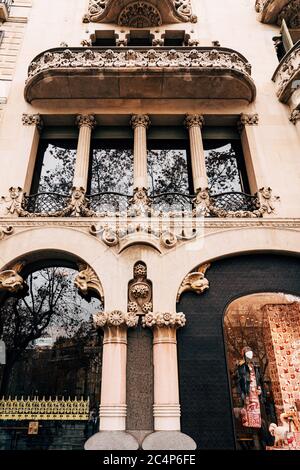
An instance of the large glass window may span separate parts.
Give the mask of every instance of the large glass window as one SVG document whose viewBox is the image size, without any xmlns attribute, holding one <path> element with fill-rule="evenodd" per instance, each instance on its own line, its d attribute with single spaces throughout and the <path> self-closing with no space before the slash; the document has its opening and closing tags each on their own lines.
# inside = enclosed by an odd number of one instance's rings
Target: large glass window
<svg viewBox="0 0 300 470">
<path fill-rule="evenodd" d="M 191 187 L 191 178 L 189 164 L 189 156 L 187 143 L 183 141 L 155 140 L 149 140 L 148 145 L 148 163 L 149 193 L 153 196 L 163 193 L 172 193 L 177 192 L 185 194 L 189 194 Z"/>
<path fill-rule="evenodd" d="M 75 139 L 41 139 L 33 180 L 31 191 L 31 194 L 34 194 L 44 192 L 53 192 L 63 194 L 68 194 L 71 190 L 73 182 L 78 141 Z"/>
<path fill-rule="evenodd" d="M 210 194 L 214 195 L 227 192 L 236 192 L 249 193 L 249 187 L 241 143 L 239 140 L 231 139 L 204 139 L 204 145 L 206 166 L 209 185 Z"/>
</svg>

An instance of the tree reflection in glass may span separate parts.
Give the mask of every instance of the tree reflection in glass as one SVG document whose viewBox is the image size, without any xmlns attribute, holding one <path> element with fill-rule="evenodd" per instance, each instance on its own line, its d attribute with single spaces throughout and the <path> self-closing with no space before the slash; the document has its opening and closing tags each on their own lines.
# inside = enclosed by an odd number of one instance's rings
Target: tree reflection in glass
<svg viewBox="0 0 300 470">
<path fill-rule="evenodd" d="M 89 303 L 81 297 L 74 285 L 74 278 L 78 273 L 73 269 L 61 267 L 49 267 L 30 274 L 26 280 L 29 289 L 23 298 L 9 297 L 0 305 L 0 336 L 5 342 L 7 350 L 7 361 L 5 366 L 1 366 L 0 371 L 1 386 L 0 395 L 43 395 L 48 396 L 65 395 L 72 396 L 79 395 L 88 396 L 93 400 L 99 400 L 99 383 L 102 345 L 92 323 L 92 314 L 104 307 L 99 299 L 93 299 Z"/>
</svg>

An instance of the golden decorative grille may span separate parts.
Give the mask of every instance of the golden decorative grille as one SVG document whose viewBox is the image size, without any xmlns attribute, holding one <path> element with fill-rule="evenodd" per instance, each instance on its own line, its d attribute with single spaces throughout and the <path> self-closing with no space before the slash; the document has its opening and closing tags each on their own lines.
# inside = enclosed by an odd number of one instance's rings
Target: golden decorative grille
<svg viewBox="0 0 300 470">
<path fill-rule="evenodd" d="M 78 400 L 76 396 L 74 400 L 63 398 L 59 400 L 57 396 L 54 400 L 50 397 L 47 401 L 44 396 L 41 400 L 37 397 L 32 399 L 30 398 L 12 399 L 9 397 L 8 399 L 2 398 L 0 401 L 0 420 L 14 420 L 19 421 L 28 420 L 32 421 L 47 420 L 54 420 L 85 421 L 89 419 L 89 399 L 85 400 L 82 398 Z"/>
</svg>

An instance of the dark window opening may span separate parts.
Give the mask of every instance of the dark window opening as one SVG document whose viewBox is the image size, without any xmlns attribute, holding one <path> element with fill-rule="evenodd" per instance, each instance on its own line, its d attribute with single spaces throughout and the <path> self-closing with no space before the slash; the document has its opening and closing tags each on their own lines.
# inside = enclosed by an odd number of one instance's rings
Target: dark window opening
<svg viewBox="0 0 300 470">
<path fill-rule="evenodd" d="M 249 194 L 250 190 L 247 175 L 241 142 L 238 140 L 232 139 L 204 139 L 204 146 L 206 166 L 210 193 L 214 195 L 227 192 L 240 192 Z"/>
<path fill-rule="evenodd" d="M 114 30 L 102 30 L 100 31 L 96 31 L 94 35 L 91 36 L 93 46 L 106 47 L 115 47 L 116 43 L 117 35 L 116 35 Z"/>
<path fill-rule="evenodd" d="M 177 31 L 179 30 L 170 30 L 166 31 L 163 37 L 164 37 L 164 46 L 169 47 L 180 47 L 185 45 L 185 31 L 183 30 Z"/>
<path fill-rule="evenodd" d="M 151 34 L 149 30 L 132 30 L 128 36 L 127 39 L 127 43 L 128 47 L 151 47 L 154 36 L 155 35 Z"/>
<path fill-rule="evenodd" d="M 31 189 L 31 194 L 46 192 L 58 193 L 63 194 L 67 194 L 71 191 L 73 182 L 78 141 L 75 139 L 41 139 L 38 152 Z"/>
</svg>

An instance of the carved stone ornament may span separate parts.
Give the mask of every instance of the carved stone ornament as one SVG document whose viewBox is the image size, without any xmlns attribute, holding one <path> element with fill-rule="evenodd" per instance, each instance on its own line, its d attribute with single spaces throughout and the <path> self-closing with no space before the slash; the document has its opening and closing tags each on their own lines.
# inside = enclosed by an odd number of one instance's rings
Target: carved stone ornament
<svg viewBox="0 0 300 470">
<path fill-rule="evenodd" d="M 187 129 L 189 129 L 193 127 L 198 127 L 202 128 L 205 123 L 204 117 L 201 115 L 196 114 L 192 115 L 188 114 L 185 117 L 184 124 Z"/>
<path fill-rule="evenodd" d="M 267 213 L 267 214 L 271 214 L 275 212 L 275 207 L 274 203 L 280 200 L 280 196 L 273 196 L 271 187 L 262 187 L 258 192 L 258 196 L 260 208 L 259 210 L 264 214 Z"/>
<path fill-rule="evenodd" d="M 25 114 L 25 112 L 22 116 L 22 121 L 23 125 L 30 126 L 34 125 L 40 130 L 43 128 L 44 124 L 41 116 L 39 115 L 41 114 Z"/>
<path fill-rule="evenodd" d="M 8 270 L 0 272 L 0 292 L 4 291 L 15 294 L 21 291 L 26 287 L 26 283 L 19 273 L 20 273 L 23 267 L 24 267 L 24 263 L 17 263 Z"/>
<path fill-rule="evenodd" d="M 196 197 L 193 201 L 196 207 L 195 211 L 195 215 L 198 217 L 208 217 L 210 214 L 210 208 L 211 204 L 209 192 L 208 188 L 199 188 L 197 191 Z"/>
<path fill-rule="evenodd" d="M 181 328 L 185 326 L 186 322 L 186 316 L 182 313 L 148 313 L 143 317 L 142 322 L 143 327 L 154 328 L 152 327 L 157 327 L 161 328 L 162 327 L 176 328 Z"/>
<path fill-rule="evenodd" d="M 249 114 L 241 113 L 240 116 L 238 123 L 238 126 L 239 130 L 245 129 L 244 128 L 245 126 L 249 126 L 258 125 L 259 123 L 259 116 L 257 113 L 253 114 Z"/>
<path fill-rule="evenodd" d="M 134 279 L 129 282 L 128 293 L 128 311 L 141 315 L 143 315 L 153 310 L 152 303 L 152 284 L 147 278 L 147 268 L 145 264 L 140 262 L 134 265 Z"/>
<path fill-rule="evenodd" d="M 280 14 L 278 15 L 277 24 L 281 25 L 284 19 L 287 25 L 290 29 L 299 29 L 300 27 L 300 0 L 290 0 L 286 6 L 282 9 Z"/>
<path fill-rule="evenodd" d="M 83 127 L 87 127 L 93 130 L 96 126 L 97 125 L 95 117 L 92 115 L 78 115 L 76 118 L 76 124 L 79 128 Z"/>
<path fill-rule="evenodd" d="M 150 117 L 148 115 L 144 114 L 141 114 L 137 115 L 132 115 L 130 122 L 131 125 L 133 129 L 134 129 L 138 127 L 142 127 L 147 129 L 150 127 L 151 123 Z"/>
<path fill-rule="evenodd" d="M 7 236 L 9 236 L 13 234 L 14 232 L 14 227 L 12 226 L 0 226 L 0 240 L 2 240 Z"/>
<path fill-rule="evenodd" d="M 179 302 L 182 294 L 189 291 L 194 292 L 199 295 L 203 294 L 207 290 L 209 289 L 209 281 L 205 278 L 206 271 L 212 266 L 208 263 L 202 265 L 198 268 L 196 272 L 189 273 L 184 279 L 179 289 L 177 296 L 177 302 Z"/>
<path fill-rule="evenodd" d="M 10 187 L 9 190 L 9 194 L 7 197 L 3 196 L 0 200 L 0 217 L 11 217 L 9 216 L 18 217 L 23 217 L 27 215 L 27 212 L 23 209 L 22 205 L 23 199 L 23 192 L 22 188 L 18 187 Z"/>
<path fill-rule="evenodd" d="M 284 57 L 277 68 L 272 78 L 275 83 L 276 92 L 279 100 L 284 103 L 288 103 L 292 96 L 300 87 L 300 47 L 294 46 Z"/>
<path fill-rule="evenodd" d="M 299 120 L 300 122 L 300 109 L 294 109 L 291 114 L 290 118 L 289 118 L 291 122 L 295 125 L 296 125 Z"/>
<path fill-rule="evenodd" d="M 113 22 L 125 26 L 143 27 L 158 26 L 162 24 L 162 15 L 173 22 L 197 22 L 197 17 L 192 12 L 191 0 L 161 0 L 158 2 L 152 2 L 151 0 L 141 1 L 126 0 L 122 2 L 118 0 L 89 0 L 88 14 L 84 15 L 83 21 L 104 22 Z"/>
<path fill-rule="evenodd" d="M 134 191 L 133 197 L 129 202 L 130 206 L 129 211 L 129 216 L 135 217 L 138 216 L 143 216 L 150 215 L 151 211 L 151 200 L 148 196 L 148 193 L 146 188 L 135 188 Z"/>
<path fill-rule="evenodd" d="M 93 292 L 99 297 L 103 303 L 104 299 L 104 293 L 102 285 L 96 273 L 90 266 L 86 265 L 80 265 L 79 268 L 80 270 L 74 281 L 75 286 L 83 297 L 90 297 Z"/>
<path fill-rule="evenodd" d="M 140 318 L 133 312 L 128 312 L 124 313 L 118 310 L 116 310 L 108 313 L 106 312 L 100 312 L 93 315 L 93 319 L 94 323 L 97 328 L 114 327 L 120 327 L 122 326 L 130 328 L 136 327 Z"/>
</svg>

